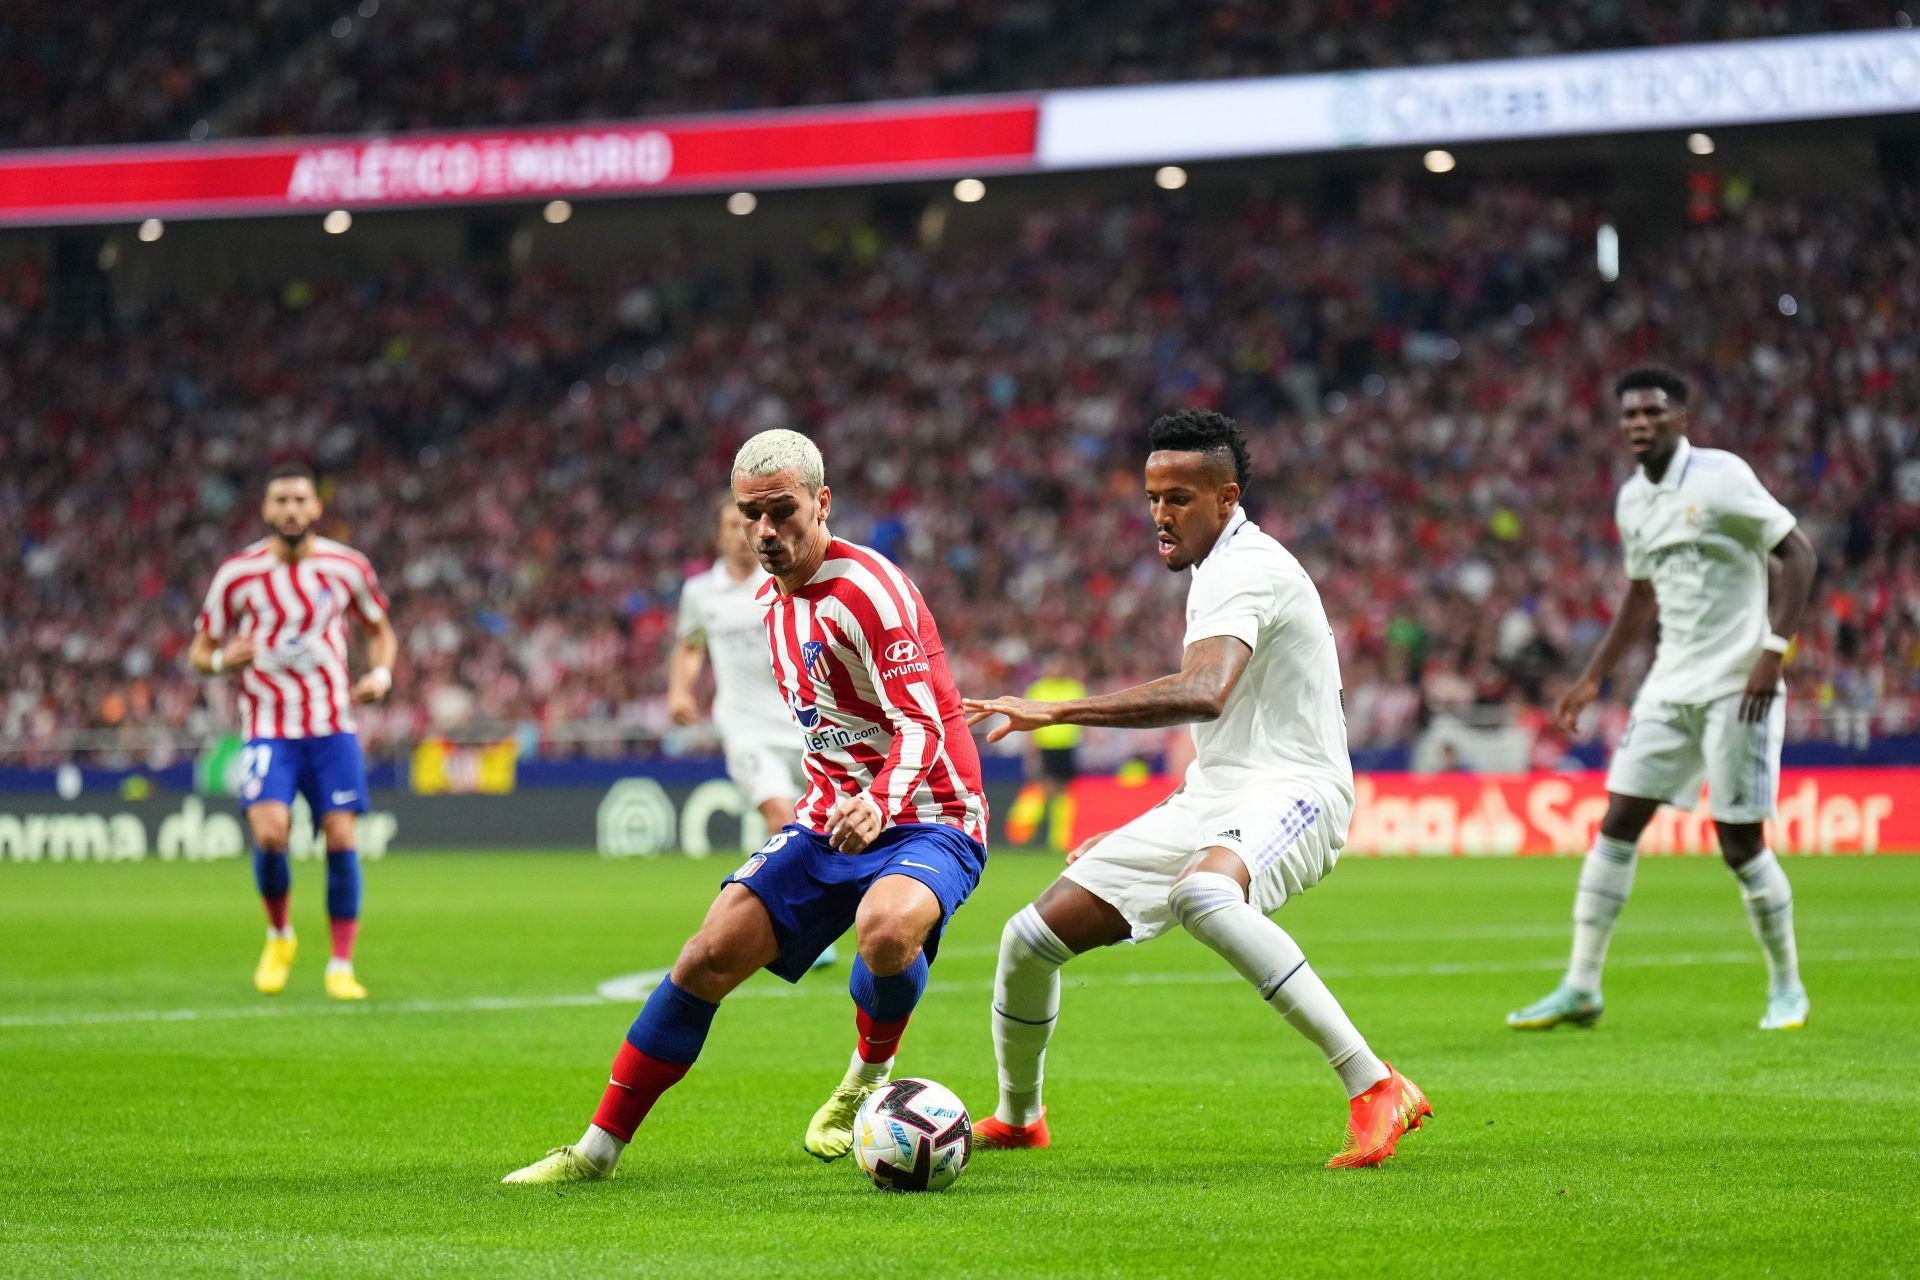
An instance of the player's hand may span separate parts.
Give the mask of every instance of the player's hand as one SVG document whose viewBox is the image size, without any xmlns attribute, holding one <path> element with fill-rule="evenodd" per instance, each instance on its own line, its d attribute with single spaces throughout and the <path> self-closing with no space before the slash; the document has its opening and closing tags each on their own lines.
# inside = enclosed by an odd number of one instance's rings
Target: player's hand
<svg viewBox="0 0 1920 1280">
<path fill-rule="evenodd" d="M 827 817 L 826 832 L 831 847 L 840 853 L 857 854 L 862 852 L 881 834 L 884 824 L 878 805 L 863 795 L 844 796 L 835 804 Z"/>
<path fill-rule="evenodd" d="M 254 639 L 249 635 L 240 635 L 230 640 L 221 649 L 222 660 L 220 670 L 223 673 L 240 670 L 252 665 L 256 657 L 257 649 Z"/>
<path fill-rule="evenodd" d="M 355 684 L 352 691 L 353 700 L 360 704 L 371 704 L 382 700 L 390 690 L 390 682 L 383 683 L 371 673 L 360 678 Z"/>
<path fill-rule="evenodd" d="M 1739 709 L 1739 721 L 1748 724 L 1763 724 L 1769 712 L 1781 677 L 1784 656 L 1770 651 L 1762 653 L 1752 669 L 1745 687 Z"/>
<path fill-rule="evenodd" d="M 701 717 L 698 703 L 691 693 L 668 697 L 668 710 L 670 718 L 676 726 L 688 726 L 698 723 Z"/>
<path fill-rule="evenodd" d="M 969 727 L 976 726 L 996 715 L 1005 716 L 1007 722 L 989 732 L 986 739 L 990 743 L 997 743 L 1014 731 L 1029 731 L 1053 724 L 1052 711 L 1053 704 L 1034 701 L 1018 697 L 1006 696 L 992 699 L 962 699 L 962 705 Z"/>
<path fill-rule="evenodd" d="M 1071 865 L 1087 853 L 1095 846 L 1113 833 L 1109 831 L 1097 834 L 1085 840 L 1065 855 L 1065 861 L 1067 865 Z"/>
<path fill-rule="evenodd" d="M 1600 690 L 1597 682 L 1584 675 L 1565 691 L 1556 704 L 1554 715 L 1555 724 L 1570 737 L 1576 735 L 1581 714 L 1598 698 Z"/>
</svg>

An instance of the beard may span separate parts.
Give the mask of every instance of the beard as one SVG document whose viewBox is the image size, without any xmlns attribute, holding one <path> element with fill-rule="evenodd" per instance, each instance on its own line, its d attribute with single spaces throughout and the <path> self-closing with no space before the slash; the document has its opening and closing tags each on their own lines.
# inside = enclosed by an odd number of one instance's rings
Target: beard
<svg viewBox="0 0 1920 1280">
<path fill-rule="evenodd" d="M 312 528 L 311 522 L 300 525 L 296 531 L 290 534 L 284 531 L 281 526 L 269 522 L 269 526 L 272 536 L 289 548 L 295 547 L 305 538 Z"/>
</svg>

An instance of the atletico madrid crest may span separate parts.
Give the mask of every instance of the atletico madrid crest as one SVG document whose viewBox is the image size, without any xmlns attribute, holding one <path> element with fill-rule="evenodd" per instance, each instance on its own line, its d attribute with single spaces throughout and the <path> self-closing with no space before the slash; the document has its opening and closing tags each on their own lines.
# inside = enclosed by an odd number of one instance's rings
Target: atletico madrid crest
<svg viewBox="0 0 1920 1280">
<path fill-rule="evenodd" d="M 801 653 L 806 671 L 811 678 L 817 681 L 826 679 L 828 671 L 827 664 L 827 647 L 824 641 L 810 640 L 802 644 Z"/>
</svg>

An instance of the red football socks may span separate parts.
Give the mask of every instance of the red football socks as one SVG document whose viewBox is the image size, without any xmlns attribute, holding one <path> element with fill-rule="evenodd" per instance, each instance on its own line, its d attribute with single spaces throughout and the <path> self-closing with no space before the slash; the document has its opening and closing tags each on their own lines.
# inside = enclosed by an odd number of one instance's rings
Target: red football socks
<svg viewBox="0 0 1920 1280">
<path fill-rule="evenodd" d="M 290 895 L 283 894 L 277 897 L 266 897 L 262 899 L 270 925 L 275 930 L 287 929 Z"/>
<path fill-rule="evenodd" d="M 336 960 L 351 961 L 357 936 L 358 924 L 357 918 L 334 918 L 330 920 L 331 942 L 331 957 Z"/>
<path fill-rule="evenodd" d="M 910 1019 L 904 1017 L 896 1021 L 882 1022 L 875 1019 L 863 1009 L 856 1006 L 856 1024 L 859 1038 L 857 1050 L 862 1060 L 868 1063 L 882 1063 L 895 1058 L 899 1041 Z"/>
<path fill-rule="evenodd" d="M 612 1067 L 610 1082 L 592 1119 L 592 1124 L 629 1143 L 636 1129 L 662 1094 L 686 1075 L 692 1063 L 674 1063 L 655 1058 L 623 1041 Z"/>
</svg>

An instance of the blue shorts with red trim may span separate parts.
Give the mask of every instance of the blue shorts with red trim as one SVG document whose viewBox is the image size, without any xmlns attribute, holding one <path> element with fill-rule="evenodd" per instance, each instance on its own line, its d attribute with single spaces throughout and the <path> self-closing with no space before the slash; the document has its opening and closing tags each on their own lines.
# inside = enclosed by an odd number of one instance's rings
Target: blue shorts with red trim
<svg viewBox="0 0 1920 1280">
<path fill-rule="evenodd" d="M 791 823 L 772 837 L 722 884 L 739 884 L 755 894 L 769 913 L 781 955 L 766 968 L 789 983 L 798 982 L 822 952 L 853 926 L 860 901 L 874 882 L 887 875 L 903 875 L 924 883 L 938 898 L 941 912 L 923 947 L 930 962 L 935 958 L 945 925 L 978 884 L 986 858 L 986 847 L 955 828 L 938 823 L 909 823 L 887 828 L 862 854 L 835 852 L 824 835 Z"/>
<path fill-rule="evenodd" d="M 336 810 L 363 814 L 370 811 L 363 758 L 355 734 L 348 732 L 308 738 L 251 738 L 242 753 L 243 777 L 239 794 L 243 810 L 257 803 L 274 802 L 291 805 L 297 793 L 306 796 L 314 819 Z"/>
</svg>

